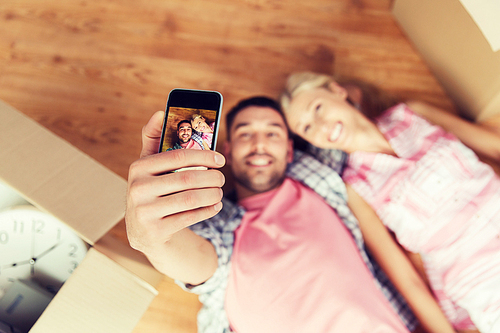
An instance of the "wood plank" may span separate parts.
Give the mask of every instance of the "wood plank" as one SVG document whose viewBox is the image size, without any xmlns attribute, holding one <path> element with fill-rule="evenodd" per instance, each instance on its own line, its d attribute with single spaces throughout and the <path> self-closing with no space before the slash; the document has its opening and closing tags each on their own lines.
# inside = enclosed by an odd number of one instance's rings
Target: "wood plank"
<svg viewBox="0 0 500 333">
<path fill-rule="evenodd" d="M 453 105 L 394 21 L 390 12 L 391 0 L 317 0 L 301 1 L 259 0 L 153 0 L 142 2 L 127 0 L 86 0 L 70 1 L 48 0 L 1 0 L 0 5 L 0 98 L 28 115 L 123 177 L 127 177 L 128 167 L 139 155 L 141 128 L 156 110 L 164 109 L 168 92 L 175 87 L 219 90 L 223 95 L 225 112 L 240 99 L 257 94 L 278 97 L 288 73 L 299 70 L 311 70 L 364 79 L 402 97 L 421 99 L 453 112 Z M 196 332 L 196 313 L 200 306 L 195 296 L 185 293 L 167 278 L 160 288 L 160 294 L 134 332 Z M 126 243 L 125 227 L 122 222 L 111 231 Z M 226 136 L 221 132 L 219 146 Z"/>
</svg>

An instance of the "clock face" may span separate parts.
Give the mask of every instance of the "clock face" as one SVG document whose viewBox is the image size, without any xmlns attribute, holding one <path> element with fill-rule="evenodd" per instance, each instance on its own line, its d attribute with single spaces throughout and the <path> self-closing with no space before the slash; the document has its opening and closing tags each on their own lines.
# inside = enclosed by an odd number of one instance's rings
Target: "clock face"
<svg viewBox="0 0 500 333">
<path fill-rule="evenodd" d="M 32 208 L 18 208 L 0 212 L 0 296 L 17 280 L 28 280 L 38 284 L 50 292 L 55 294 L 83 259 L 87 251 L 87 245 L 68 227 L 52 216 Z"/>
</svg>

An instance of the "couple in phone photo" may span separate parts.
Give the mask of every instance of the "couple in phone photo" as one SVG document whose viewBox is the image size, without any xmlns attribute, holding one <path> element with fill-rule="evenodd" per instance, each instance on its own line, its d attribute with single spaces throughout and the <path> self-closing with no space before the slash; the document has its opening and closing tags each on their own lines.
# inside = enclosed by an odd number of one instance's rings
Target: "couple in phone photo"
<svg viewBox="0 0 500 333">
<path fill-rule="evenodd" d="M 213 137 L 213 131 L 215 122 L 211 122 L 210 126 L 201 114 L 193 114 L 190 120 L 181 120 L 177 125 L 177 136 L 178 140 L 173 147 L 167 150 L 184 149 L 188 149 L 209 150 L 212 145 Z"/>
</svg>

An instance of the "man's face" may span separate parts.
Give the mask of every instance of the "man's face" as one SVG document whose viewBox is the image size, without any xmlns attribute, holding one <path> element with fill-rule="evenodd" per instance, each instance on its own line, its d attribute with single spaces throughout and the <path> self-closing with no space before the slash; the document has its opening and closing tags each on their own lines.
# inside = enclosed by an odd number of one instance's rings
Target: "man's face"
<svg viewBox="0 0 500 333">
<path fill-rule="evenodd" d="M 189 123 L 182 123 L 179 128 L 177 132 L 178 137 L 180 142 L 182 143 L 186 143 L 190 140 L 192 135 L 192 131 L 191 124 Z"/>
<path fill-rule="evenodd" d="M 268 191 L 281 185 L 284 178 L 287 165 L 293 158 L 293 149 L 292 142 L 289 138 L 285 122 L 279 113 L 272 108 L 252 106 L 240 111 L 236 116 L 230 130 L 230 142 L 226 142 L 226 154 L 236 182 L 244 188 L 247 196 Z"/>
</svg>

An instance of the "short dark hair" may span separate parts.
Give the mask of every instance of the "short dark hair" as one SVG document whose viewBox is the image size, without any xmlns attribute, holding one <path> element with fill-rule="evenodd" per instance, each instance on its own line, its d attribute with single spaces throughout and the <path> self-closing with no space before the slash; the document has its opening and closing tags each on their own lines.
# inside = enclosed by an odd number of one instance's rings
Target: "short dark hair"
<svg viewBox="0 0 500 333">
<path fill-rule="evenodd" d="M 226 128 L 227 140 L 230 141 L 230 130 L 236 116 L 239 112 L 249 107 L 255 106 L 256 107 L 267 107 L 271 108 L 280 114 L 286 126 L 287 132 L 290 138 L 291 134 L 284 114 L 279 103 L 273 99 L 265 96 L 256 96 L 241 100 L 238 104 L 237 104 L 230 109 L 226 116 Z"/>
<path fill-rule="evenodd" d="M 177 127 L 177 131 L 179 131 L 181 124 L 186 123 L 188 123 L 191 127 L 192 128 L 191 122 L 188 120 L 182 120 L 178 123 Z"/>
</svg>

